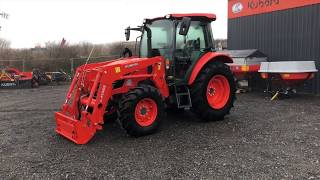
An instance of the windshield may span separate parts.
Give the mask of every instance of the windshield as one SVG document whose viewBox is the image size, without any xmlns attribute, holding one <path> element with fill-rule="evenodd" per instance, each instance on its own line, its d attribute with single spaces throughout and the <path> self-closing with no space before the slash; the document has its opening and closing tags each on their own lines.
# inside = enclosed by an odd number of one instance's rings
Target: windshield
<svg viewBox="0 0 320 180">
<path fill-rule="evenodd" d="M 172 55 L 172 50 L 173 32 L 174 28 L 173 26 L 173 22 L 169 20 L 158 20 L 146 25 L 151 29 L 152 33 L 152 49 L 158 49 L 161 55 L 162 56 L 167 59 L 171 59 Z M 140 57 L 147 57 L 148 54 L 147 49 L 147 34 L 145 33 L 144 32 L 141 41 L 140 53 Z"/>
</svg>

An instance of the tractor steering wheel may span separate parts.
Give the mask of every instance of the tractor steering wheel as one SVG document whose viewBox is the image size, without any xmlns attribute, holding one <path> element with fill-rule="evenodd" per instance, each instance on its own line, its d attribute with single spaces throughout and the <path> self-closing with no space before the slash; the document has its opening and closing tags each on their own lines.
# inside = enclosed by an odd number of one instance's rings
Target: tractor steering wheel
<svg viewBox="0 0 320 180">
<path fill-rule="evenodd" d="M 125 48 L 124 49 L 122 53 L 122 57 L 125 57 L 123 58 L 127 57 L 126 55 L 128 54 L 128 57 L 133 57 L 132 56 L 132 51 L 128 48 L 127 47 Z"/>
</svg>

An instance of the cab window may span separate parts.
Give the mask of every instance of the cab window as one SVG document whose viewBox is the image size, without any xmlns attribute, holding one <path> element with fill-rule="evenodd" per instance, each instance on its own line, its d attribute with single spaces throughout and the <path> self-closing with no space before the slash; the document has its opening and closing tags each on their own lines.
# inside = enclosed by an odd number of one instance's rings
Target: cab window
<svg viewBox="0 0 320 180">
<path fill-rule="evenodd" d="M 171 53 L 173 39 L 172 34 L 173 36 L 173 30 L 174 30 L 172 21 L 168 20 L 157 20 L 148 25 L 148 26 L 151 30 L 152 34 L 152 49 L 156 49 L 159 50 L 160 55 L 164 57 L 166 59 L 171 59 L 172 55 L 172 51 Z M 140 57 L 147 57 L 148 52 L 147 51 L 147 34 L 143 33 L 141 45 L 140 50 Z"/>
<path fill-rule="evenodd" d="M 178 26 L 177 25 L 176 44 L 176 49 L 183 49 L 189 46 L 190 47 L 191 47 L 195 50 L 199 50 L 207 48 L 208 45 L 207 44 L 205 40 L 205 31 L 206 25 L 205 25 L 198 21 L 192 21 L 187 35 L 186 36 L 180 35 L 179 36 L 180 22 Z"/>
</svg>

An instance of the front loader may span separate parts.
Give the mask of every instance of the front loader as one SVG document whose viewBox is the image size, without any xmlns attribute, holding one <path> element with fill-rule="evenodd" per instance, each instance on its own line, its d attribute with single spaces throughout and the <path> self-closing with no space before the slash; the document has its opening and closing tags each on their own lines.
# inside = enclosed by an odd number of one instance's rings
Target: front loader
<svg viewBox="0 0 320 180">
<path fill-rule="evenodd" d="M 131 50 L 126 48 L 123 53 L 123 58 L 99 63 L 86 64 L 79 67 L 77 69 L 61 111 L 55 113 L 56 123 L 56 132 L 77 144 L 86 144 L 95 134 L 97 130 L 101 130 L 104 122 L 117 118 L 128 134 L 137 137 L 153 133 L 158 129 L 163 118 L 165 108 L 177 110 L 191 110 L 204 121 L 219 120 L 223 119 L 233 106 L 235 98 L 235 85 L 233 76 L 229 68 L 225 63 L 232 63 L 232 59 L 226 55 L 215 52 L 211 31 L 211 22 L 216 19 L 215 14 L 172 14 L 152 19 L 146 19 L 141 27 L 133 28 L 128 27 L 125 32 L 127 41 L 130 37 L 130 30 L 141 31 L 141 37 L 138 56 L 132 56 Z"/>
</svg>

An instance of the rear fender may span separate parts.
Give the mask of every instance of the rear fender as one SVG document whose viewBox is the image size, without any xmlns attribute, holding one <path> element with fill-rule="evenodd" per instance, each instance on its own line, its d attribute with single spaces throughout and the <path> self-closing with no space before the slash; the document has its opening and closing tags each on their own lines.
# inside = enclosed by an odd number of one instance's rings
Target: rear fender
<svg viewBox="0 0 320 180">
<path fill-rule="evenodd" d="M 225 63 L 233 63 L 233 61 L 231 57 L 225 54 L 214 52 L 209 52 L 201 56 L 201 57 L 197 62 L 192 70 L 190 75 L 188 79 L 188 85 L 191 85 L 195 80 L 197 76 L 203 67 L 210 62 L 217 61 Z"/>
</svg>

